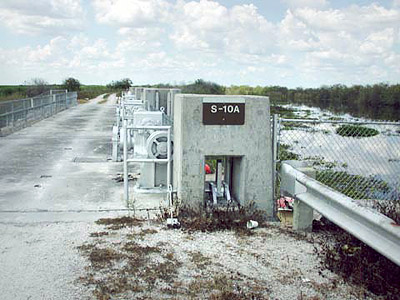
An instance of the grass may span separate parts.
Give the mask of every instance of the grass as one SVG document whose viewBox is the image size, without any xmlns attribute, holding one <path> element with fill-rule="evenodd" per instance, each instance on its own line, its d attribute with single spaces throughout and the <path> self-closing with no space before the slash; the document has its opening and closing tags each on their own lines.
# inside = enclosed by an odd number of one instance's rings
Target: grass
<svg viewBox="0 0 400 300">
<path fill-rule="evenodd" d="M 11 100 L 26 98 L 26 94 L 27 86 L 23 85 L 14 86 L 10 85 L 6 85 L 4 86 L 0 86 L 0 101 L 4 101 Z"/>
<path fill-rule="evenodd" d="M 315 251 L 321 259 L 322 267 L 330 270 L 342 276 L 346 280 L 361 286 L 360 293 L 364 290 L 367 290 L 384 299 L 397 299 L 400 294 L 400 267 L 365 244 L 346 232 L 334 225 L 330 224 L 328 231 L 320 237 L 321 249 L 315 248 Z M 364 298 L 361 294 L 357 296 Z"/>
<path fill-rule="evenodd" d="M 142 226 L 143 220 L 126 216 L 122 217 L 116 218 L 103 218 L 96 221 L 96 224 L 101 225 L 105 225 L 107 229 L 117 230 L 121 229 L 125 227 L 129 227 Z"/>
<path fill-rule="evenodd" d="M 292 147 L 286 144 L 282 143 L 279 145 L 279 149 L 278 158 L 280 161 L 287 160 L 297 160 L 301 157 L 299 155 L 293 152 L 289 151 L 291 148 Z"/>
<path fill-rule="evenodd" d="M 344 137 L 370 137 L 375 136 L 379 134 L 379 131 L 375 129 L 367 127 L 356 125 L 343 125 L 338 128 L 337 127 L 336 133 Z"/>
<path fill-rule="evenodd" d="M 87 274 L 81 277 L 80 281 L 85 285 L 91 286 L 93 290 L 93 295 L 95 299 L 111 299 L 115 297 L 132 298 L 126 295 L 136 295 L 137 293 L 150 292 L 155 289 L 160 285 L 171 284 L 176 278 L 177 272 L 181 265 L 175 257 L 174 253 L 165 251 L 162 247 L 162 243 L 152 246 L 146 245 L 142 245 L 134 238 L 150 234 L 154 234 L 159 231 L 150 228 L 142 229 L 143 220 L 130 217 L 122 217 L 118 218 L 107 218 L 99 219 L 95 224 L 106 226 L 106 230 L 121 230 L 125 228 L 135 231 L 139 229 L 138 235 L 126 234 L 127 239 L 114 243 L 111 246 L 98 238 L 113 238 L 107 231 L 91 233 L 91 237 L 96 239 L 91 243 L 84 244 L 78 248 L 82 255 L 88 258 L 90 266 L 87 270 Z M 157 255 L 158 259 L 154 260 L 153 255 Z M 120 236 L 125 234 L 119 233 Z"/>
<path fill-rule="evenodd" d="M 196 299 L 200 295 L 204 295 L 212 291 L 208 298 L 212 300 L 231 300 L 254 299 L 270 299 L 264 297 L 261 292 L 265 292 L 269 288 L 256 286 L 251 286 L 252 293 L 246 292 L 235 282 L 240 275 L 235 274 L 227 277 L 227 274 L 218 273 L 208 279 L 204 279 L 200 277 L 194 278 L 189 285 L 189 297 L 192 299 Z"/>
<path fill-rule="evenodd" d="M 103 94 L 111 93 L 113 91 L 111 90 L 105 86 L 93 85 L 82 85 L 79 92 L 78 93 L 78 99 L 91 99 L 95 98 L 100 95 Z"/>
<path fill-rule="evenodd" d="M 313 128 L 309 126 L 298 122 L 284 122 L 283 125 L 284 125 L 282 129 L 285 130 L 295 130 L 300 128 L 304 129 L 308 129 Z"/>
<path fill-rule="evenodd" d="M 78 99 L 78 104 L 85 104 L 89 102 L 89 99 Z"/>
<path fill-rule="evenodd" d="M 281 118 L 294 118 L 297 116 L 294 114 L 295 110 L 278 105 L 274 106 L 271 106 L 270 109 L 270 113 L 271 115 L 275 114 L 279 114 Z"/>
<path fill-rule="evenodd" d="M 208 257 L 204 256 L 201 252 L 197 251 L 193 251 L 188 253 L 190 257 L 191 262 L 193 262 L 196 266 L 197 269 L 201 270 L 207 268 L 205 267 L 211 264 L 211 259 Z"/>
<path fill-rule="evenodd" d="M 377 209 L 383 214 L 394 220 L 395 224 L 400 225 L 400 199 L 397 201 L 389 201 L 391 200 L 383 201 L 379 201 L 377 204 Z"/>
<path fill-rule="evenodd" d="M 103 95 L 103 99 L 102 100 L 97 103 L 99 104 L 103 104 L 107 102 L 110 95 L 108 92 L 107 94 L 105 94 Z"/>
<path fill-rule="evenodd" d="M 359 175 L 353 175 L 343 171 L 325 170 L 317 171 L 316 179 L 322 183 L 354 199 L 366 199 L 375 198 L 380 194 L 384 195 L 390 192 L 390 188 L 386 182 L 382 180 L 370 177 L 370 178 Z"/>
</svg>

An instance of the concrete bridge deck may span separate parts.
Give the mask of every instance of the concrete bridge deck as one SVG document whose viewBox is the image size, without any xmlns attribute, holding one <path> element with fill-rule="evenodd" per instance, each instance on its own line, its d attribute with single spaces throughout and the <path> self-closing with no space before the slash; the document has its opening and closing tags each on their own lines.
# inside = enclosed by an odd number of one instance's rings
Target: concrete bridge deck
<svg viewBox="0 0 400 300">
<path fill-rule="evenodd" d="M 112 179 L 122 171 L 122 163 L 111 163 L 111 135 L 115 112 L 116 95 L 111 95 L 107 103 L 99 104 L 101 96 L 86 104 L 71 108 L 22 130 L 0 139 L 0 283 L 1 299 L 83 299 L 88 290 L 81 290 L 75 281 L 83 271 L 85 263 L 76 247 L 86 240 L 95 220 L 99 218 L 119 214 L 118 209 L 126 209 L 122 194 L 122 184 Z M 100 212 L 97 210 L 113 210 Z"/>
</svg>

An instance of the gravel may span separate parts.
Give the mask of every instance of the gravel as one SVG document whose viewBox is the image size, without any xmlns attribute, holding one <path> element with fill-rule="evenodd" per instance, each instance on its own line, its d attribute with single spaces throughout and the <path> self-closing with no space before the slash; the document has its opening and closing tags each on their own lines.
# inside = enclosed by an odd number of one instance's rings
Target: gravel
<svg viewBox="0 0 400 300">
<path fill-rule="evenodd" d="M 358 287 L 345 282 L 338 276 L 327 270 L 322 270 L 316 252 L 318 246 L 310 236 L 299 236 L 275 225 L 255 229 L 252 235 L 244 235 L 229 231 L 222 231 L 209 233 L 201 232 L 188 233 L 183 230 L 167 229 L 162 223 L 146 221 L 141 226 L 111 230 L 104 226 L 98 227 L 98 232 L 108 231 L 110 234 L 92 238 L 85 244 L 97 248 L 111 248 L 123 254 L 123 246 L 127 243 L 136 243 L 143 256 L 140 265 L 136 265 L 128 270 L 126 267 L 132 258 L 131 254 L 122 255 L 122 259 L 105 264 L 103 268 L 89 268 L 86 279 L 97 278 L 97 281 L 83 280 L 81 284 L 86 284 L 95 291 L 93 297 L 99 299 L 121 299 L 172 298 L 177 299 L 200 298 L 223 299 L 302 299 L 358 299 L 361 293 L 368 299 L 368 295 Z M 169 270 L 167 281 L 164 273 L 154 274 L 154 267 L 170 260 L 172 266 Z M 125 276 L 130 283 L 134 282 L 134 292 L 117 288 Z M 146 247 L 154 247 L 160 251 L 153 251 L 147 255 L 142 253 Z M 90 251 L 81 254 L 88 257 Z M 151 285 L 147 279 L 152 278 Z"/>
</svg>

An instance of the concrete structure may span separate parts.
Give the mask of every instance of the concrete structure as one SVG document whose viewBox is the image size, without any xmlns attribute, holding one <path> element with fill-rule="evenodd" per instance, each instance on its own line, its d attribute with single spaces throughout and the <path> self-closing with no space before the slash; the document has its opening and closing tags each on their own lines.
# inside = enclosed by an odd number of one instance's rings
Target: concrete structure
<svg viewBox="0 0 400 300">
<path fill-rule="evenodd" d="M 158 88 L 144 88 L 141 93 L 142 98 L 138 98 L 143 100 L 145 108 L 149 111 L 154 111 L 163 110 L 168 115 L 173 115 L 173 100 L 175 94 L 180 93 L 181 89 Z M 138 94 L 140 91 L 138 89 Z"/>
<path fill-rule="evenodd" d="M 173 184 L 181 201 L 194 207 L 202 207 L 204 200 L 204 193 L 205 177 L 204 166 L 206 157 L 224 157 L 229 163 L 224 173 L 230 173 L 229 183 L 232 196 L 242 204 L 255 202 L 258 208 L 265 210 L 268 217 L 273 217 L 272 172 L 272 149 L 269 101 L 268 97 L 242 96 L 220 96 L 176 94 L 174 104 L 174 151 Z M 203 102 L 233 103 L 240 102 L 245 102 L 244 125 L 205 125 L 203 117 Z"/>
</svg>

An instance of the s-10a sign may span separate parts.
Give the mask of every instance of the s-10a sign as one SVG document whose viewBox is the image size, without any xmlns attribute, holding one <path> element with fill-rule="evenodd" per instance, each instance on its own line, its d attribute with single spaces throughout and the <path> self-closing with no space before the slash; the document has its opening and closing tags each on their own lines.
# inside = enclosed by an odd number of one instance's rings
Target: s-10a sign
<svg viewBox="0 0 400 300">
<path fill-rule="evenodd" d="M 203 125 L 244 125 L 245 119 L 245 99 L 241 98 L 233 98 L 229 99 L 223 98 L 211 98 L 203 98 Z"/>
</svg>

